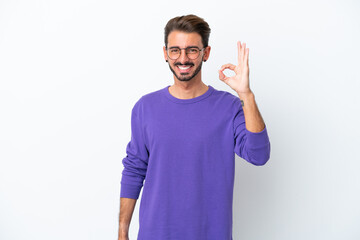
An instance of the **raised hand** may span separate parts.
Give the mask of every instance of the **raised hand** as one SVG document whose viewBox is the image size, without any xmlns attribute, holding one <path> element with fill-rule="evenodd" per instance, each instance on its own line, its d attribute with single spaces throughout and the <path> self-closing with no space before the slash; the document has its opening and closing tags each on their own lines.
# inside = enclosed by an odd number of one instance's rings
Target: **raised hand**
<svg viewBox="0 0 360 240">
<path fill-rule="evenodd" d="M 248 60 L 249 52 L 249 48 L 246 48 L 246 43 L 241 44 L 240 40 L 237 42 L 238 52 L 238 64 L 237 66 L 229 63 L 230 64 L 225 64 L 221 66 L 220 70 L 218 70 L 219 74 L 219 79 L 224 82 L 228 85 L 240 95 L 243 94 L 251 93 L 251 91 L 249 85 L 249 67 Z M 235 72 L 236 76 L 227 77 L 223 72 L 225 69 L 229 69 Z"/>
</svg>

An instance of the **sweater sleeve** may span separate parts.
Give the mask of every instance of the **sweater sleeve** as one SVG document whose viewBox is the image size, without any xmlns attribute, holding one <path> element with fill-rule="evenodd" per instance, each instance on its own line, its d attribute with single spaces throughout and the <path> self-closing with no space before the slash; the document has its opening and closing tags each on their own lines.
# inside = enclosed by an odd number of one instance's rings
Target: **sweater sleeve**
<svg viewBox="0 0 360 240">
<path fill-rule="evenodd" d="M 264 165 L 270 158 L 270 143 L 267 131 L 266 124 L 262 131 L 258 132 L 251 132 L 246 129 L 245 118 L 242 106 L 239 97 L 236 105 L 237 107 L 236 115 L 235 115 L 233 123 L 234 131 L 234 152 L 240 157 L 252 164 L 258 166 Z"/>
<path fill-rule="evenodd" d="M 130 198 L 134 199 L 138 199 L 146 174 L 148 162 L 149 153 L 144 141 L 143 130 L 141 121 L 141 117 L 139 105 L 138 101 L 134 106 L 132 110 L 131 117 L 131 141 L 127 144 L 126 151 L 127 155 L 122 161 L 124 168 L 122 172 L 121 185 L 120 197 Z"/>
</svg>

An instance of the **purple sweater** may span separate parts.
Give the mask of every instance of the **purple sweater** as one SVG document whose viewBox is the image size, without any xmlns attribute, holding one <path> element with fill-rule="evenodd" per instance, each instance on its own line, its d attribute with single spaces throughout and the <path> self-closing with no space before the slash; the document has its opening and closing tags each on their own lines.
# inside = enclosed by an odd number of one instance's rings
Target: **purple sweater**
<svg viewBox="0 0 360 240">
<path fill-rule="evenodd" d="M 142 96 L 134 105 L 131 116 L 131 139 L 126 148 L 127 155 L 122 161 L 124 168 L 122 173 L 120 197 L 137 199 L 143 186 L 139 212 L 139 225 L 138 240 L 232 240 L 232 212 L 235 162 L 235 154 L 254 165 L 264 165 L 270 157 L 270 143 L 266 128 L 256 133 L 248 131 L 245 126 L 245 118 L 239 97 L 225 91 L 217 90 L 209 85 L 208 91 L 197 97 L 190 99 L 179 99 L 171 95 L 168 90 L 169 86 Z"/>
</svg>

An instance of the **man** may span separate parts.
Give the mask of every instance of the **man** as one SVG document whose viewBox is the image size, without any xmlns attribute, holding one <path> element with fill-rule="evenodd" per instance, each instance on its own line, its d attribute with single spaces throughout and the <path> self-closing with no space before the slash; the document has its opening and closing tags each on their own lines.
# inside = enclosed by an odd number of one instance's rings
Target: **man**
<svg viewBox="0 0 360 240">
<path fill-rule="evenodd" d="M 219 69 L 219 79 L 235 90 L 238 96 L 216 89 L 210 85 L 205 85 L 201 78 L 201 66 L 209 57 L 211 48 L 207 45 L 211 29 L 204 20 L 194 15 L 189 15 L 172 18 L 165 27 L 165 36 L 164 57 L 174 76 L 174 84 L 143 96 L 133 106 L 131 118 L 131 140 L 127 146 L 127 155 L 122 161 L 124 167 L 121 181 L 119 229 L 119 240 L 128 239 L 128 230 L 135 205 L 142 187 L 143 191 L 140 208 L 138 240 L 232 240 L 232 211 L 234 178 L 235 154 L 255 165 L 264 165 L 270 157 L 270 143 L 265 124 L 256 105 L 254 95 L 249 86 L 248 48 L 238 41 L 238 65 L 226 64 Z M 231 77 L 226 77 L 223 72 L 226 68 L 232 70 L 237 74 Z"/>
</svg>

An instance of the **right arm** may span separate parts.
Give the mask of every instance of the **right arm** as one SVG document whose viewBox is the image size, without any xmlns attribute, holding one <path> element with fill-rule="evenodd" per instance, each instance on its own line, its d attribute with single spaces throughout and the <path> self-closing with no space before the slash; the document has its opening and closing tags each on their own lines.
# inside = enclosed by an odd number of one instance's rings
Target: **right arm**
<svg viewBox="0 0 360 240">
<path fill-rule="evenodd" d="M 136 203 L 137 199 L 134 199 L 121 197 L 120 200 L 120 208 L 119 221 L 119 225 L 118 240 L 129 240 L 128 233 L 131 220 L 132 216 Z"/>
<path fill-rule="evenodd" d="M 133 107 L 131 117 L 131 139 L 127 146 L 126 151 L 127 155 L 122 161 L 124 168 L 122 172 L 121 184 L 120 199 L 119 229 L 119 240 L 129 240 L 128 235 L 129 228 L 134 209 L 142 187 L 146 176 L 149 154 L 148 150 L 145 143 L 143 134 L 142 121 L 141 106 L 138 101 Z"/>
</svg>

